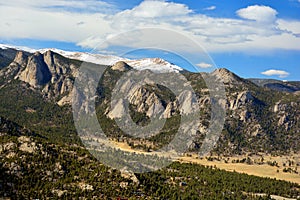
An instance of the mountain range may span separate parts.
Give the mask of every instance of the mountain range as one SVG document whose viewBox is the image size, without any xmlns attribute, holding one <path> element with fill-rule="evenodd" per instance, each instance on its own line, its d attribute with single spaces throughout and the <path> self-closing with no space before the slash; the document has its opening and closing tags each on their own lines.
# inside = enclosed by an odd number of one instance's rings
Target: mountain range
<svg viewBox="0 0 300 200">
<path fill-rule="evenodd" d="M 115 103 L 114 107 L 110 108 L 110 100 L 112 91 L 120 76 L 131 69 L 140 71 L 141 74 L 151 70 L 155 72 L 173 72 L 183 74 L 191 84 L 196 94 L 196 99 L 201 109 L 201 123 L 198 128 L 198 138 L 190 146 L 191 150 L 197 150 L 201 145 L 201 139 L 209 127 L 211 99 L 203 77 L 208 73 L 191 73 L 177 66 L 159 58 L 148 58 L 136 60 L 125 59 L 114 56 L 94 55 L 86 53 L 70 52 L 54 49 L 44 49 L 36 51 L 31 50 L 27 51 L 2 45 L 0 51 L 1 62 L 0 85 L 2 93 L 7 90 L 10 94 L 2 94 L 1 97 L 6 99 L 13 94 L 21 92 L 13 90 L 23 90 L 38 96 L 44 102 L 60 109 L 68 109 L 71 116 L 70 107 L 72 97 L 71 92 L 82 61 L 88 62 L 95 67 L 109 66 L 103 76 L 103 80 L 98 86 L 97 114 L 101 123 L 108 123 L 112 125 L 106 128 L 111 136 L 136 146 L 154 150 L 167 142 L 178 128 L 175 124 L 166 125 L 163 132 L 143 142 L 138 139 L 130 137 L 119 130 L 113 120 L 119 117 L 124 106 L 122 102 Z M 286 82 L 264 79 L 244 79 L 226 69 L 222 68 L 216 70 L 208 75 L 220 78 L 224 82 L 227 98 L 220 102 L 226 109 L 226 118 L 225 125 L 217 146 L 215 152 L 229 155 L 250 152 L 286 153 L 299 151 L 299 142 L 300 120 L 299 82 Z M 157 114 L 164 118 L 176 121 L 177 111 L 181 108 L 174 94 L 164 87 L 154 83 L 150 82 L 140 88 L 134 88 L 130 90 L 128 97 L 131 108 L 131 116 L 139 124 L 147 124 L 150 118 Z M 10 115 L 3 111 L 0 113 L 5 117 L 34 114 L 38 114 L 35 105 L 27 105 L 18 111 L 14 109 L 9 110 Z M 183 95 L 183 105 L 188 110 L 192 110 L 190 97 Z M 3 103 L 11 103 L 1 99 L 2 107 L 9 107 Z M 25 124 L 30 124 L 30 121 L 25 120 Z M 32 98 L 32 94 L 28 94 L 28 98 Z M 21 121 L 13 117 L 11 120 Z M 133 81 L 129 78 L 128 82 Z"/>
<path fill-rule="evenodd" d="M 187 143 L 189 154 L 197 153 L 201 148 L 213 117 L 212 107 L 215 103 L 225 108 L 226 113 L 224 125 L 220 137 L 208 156 L 224 157 L 257 155 L 262 157 L 266 155 L 293 157 L 299 153 L 300 131 L 300 113 L 299 82 L 288 82 L 264 79 L 245 79 L 224 68 L 218 69 L 210 73 L 192 73 L 160 58 L 149 58 L 134 60 L 113 56 L 97 55 L 79 52 L 70 52 L 54 49 L 35 50 L 4 45 L 0 45 L 0 191 L 0 198 L 17 199 L 53 198 L 58 199 L 66 198 L 115 199 L 123 197 L 142 199 L 176 199 L 180 196 L 184 199 L 270 199 L 270 194 L 280 195 L 284 197 L 300 198 L 299 184 L 225 171 L 196 165 L 176 162 L 169 166 L 151 173 L 134 173 L 124 170 L 119 171 L 104 165 L 93 157 L 83 145 L 84 141 L 77 134 L 72 111 L 72 103 L 78 105 L 83 111 L 88 113 L 90 108 L 81 96 L 83 95 L 74 85 L 82 66 L 86 65 L 90 70 L 103 69 L 103 74 L 97 86 L 95 100 L 95 108 L 98 121 L 106 135 L 111 141 L 128 147 L 132 151 L 150 153 L 158 150 L 172 141 L 178 131 L 182 119 L 180 115 L 193 112 L 198 104 L 200 122 L 197 126 L 192 142 Z M 167 120 L 159 133 L 143 138 L 135 137 L 121 130 L 116 122 L 124 115 L 125 101 L 111 101 L 114 89 L 123 75 L 133 72 L 139 77 L 158 74 L 166 72 L 182 75 L 193 89 L 195 96 L 184 90 L 177 96 L 168 88 L 149 80 L 140 87 L 133 87 L 134 79 L 129 76 L 117 93 L 126 92 L 130 117 L 137 125 L 144 126 L 150 123 L 152 116 Z M 210 76 L 224 83 L 226 98 L 217 100 L 211 96 L 205 80 Z M 300 163 L 296 160 L 289 163 L 290 169 L 284 168 L 285 172 L 295 169 L 295 174 Z M 121 160 L 111 155 L 106 155 L 109 160 Z M 126 166 L 127 160 L 121 164 Z M 179 113 L 182 109 L 186 113 Z"/>
</svg>

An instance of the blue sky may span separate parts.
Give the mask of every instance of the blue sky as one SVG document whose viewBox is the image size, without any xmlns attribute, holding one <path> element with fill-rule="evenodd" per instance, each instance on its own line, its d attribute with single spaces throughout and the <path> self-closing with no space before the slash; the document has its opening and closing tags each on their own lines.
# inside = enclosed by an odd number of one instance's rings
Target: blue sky
<svg viewBox="0 0 300 200">
<path fill-rule="evenodd" d="M 188 69 L 193 70 L 190 64 L 198 67 L 199 71 L 207 71 L 212 70 L 216 67 L 225 67 L 243 77 L 270 78 L 285 80 L 300 80 L 300 0 L 230 0 L 226 1 L 214 0 L 178 0 L 174 1 L 152 0 L 133 0 L 129 1 L 111 0 L 55 0 L 51 1 L 41 0 L 28 0 L 21 4 L 19 0 L 0 1 L 0 43 L 37 48 L 57 48 L 72 51 L 89 51 L 128 56 L 133 58 L 148 57 L 161 57 Z M 159 49 L 157 51 L 147 50 L 148 46 Z M 132 30 L 143 30 L 138 33 Z"/>
</svg>

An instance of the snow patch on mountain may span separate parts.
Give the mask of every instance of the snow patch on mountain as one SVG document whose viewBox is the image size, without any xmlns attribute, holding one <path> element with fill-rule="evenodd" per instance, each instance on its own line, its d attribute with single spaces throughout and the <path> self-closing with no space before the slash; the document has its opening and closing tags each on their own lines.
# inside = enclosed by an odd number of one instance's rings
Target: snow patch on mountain
<svg viewBox="0 0 300 200">
<path fill-rule="evenodd" d="M 176 65 L 170 63 L 160 58 L 143 58 L 145 59 L 133 60 L 127 61 L 127 64 L 138 70 L 144 70 L 148 69 L 154 72 L 178 72 L 183 70 L 183 69 Z"/>
<path fill-rule="evenodd" d="M 63 56 L 72 59 L 74 59 L 86 62 L 89 62 L 97 64 L 106 65 L 112 65 L 119 61 L 126 61 L 127 59 L 112 55 L 95 54 L 83 52 L 78 52 L 66 51 L 58 49 L 53 49 L 53 48 L 51 49 L 43 49 L 37 50 L 42 53 L 43 53 L 49 50 L 50 50 Z"/>
<path fill-rule="evenodd" d="M 15 46 L 4 44 L 0 44 L 0 48 L 3 49 L 10 49 L 8 48 L 17 50 L 22 51 L 24 51 L 32 53 L 36 52 L 37 50 L 30 48 L 22 46 Z"/>
<path fill-rule="evenodd" d="M 167 61 L 160 58 L 146 58 L 134 60 L 129 59 L 113 55 L 93 54 L 94 53 L 78 52 L 66 51 L 54 48 L 37 49 L 39 50 L 18 46 L 13 46 L 2 44 L 0 44 L 0 48 L 4 49 L 11 48 L 18 50 L 26 51 L 32 53 L 39 52 L 43 54 L 49 50 L 59 54 L 65 57 L 82 61 L 87 62 L 104 65 L 113 65 L 119 61 L 123 61 L 135 69 L 140 70 L 144 70 L 148 69 L 154 72 L 164 73 L 169 72 L 178 72 L 183 70 L 182 68 Z"/>
</svg>

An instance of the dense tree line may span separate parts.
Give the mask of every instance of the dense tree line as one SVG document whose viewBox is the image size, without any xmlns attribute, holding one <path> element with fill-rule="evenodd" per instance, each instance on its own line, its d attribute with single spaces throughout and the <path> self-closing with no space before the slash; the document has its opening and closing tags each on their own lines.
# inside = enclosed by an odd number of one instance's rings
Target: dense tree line
<svg viewBox="0 0 300 200">
<path fill-rule="evenodd" d="M 22 151 L 18 148 L 19 144 L 18 139 L 23 133 L 15 129 L 9 134 L 3 134 L 0 139 L 1 146 L 8 143 L 14 143 L 17 145 L 10 149 L 4 149 L 1 154 L 0 169 L 0 197 L 10 197 L 14 199 L 28 198 L 38 198 L 43 199 L 47 197 L 54 199 L 63 199 L 84 197 L 91 198 L 113 199 L 120 197 L 135 199 L 263 199 L 268 197 L 259 197 L 251 195 L 257 193 L 263 193 L 271 195 L 277 195 L 297 198 L 300 194 L 300 186 L 296 184 L 267 178 L 262 178 L 254 176 L 221 170 L 194 164 L 187 164 L 175 162 L 169 166 L 154 172 L 135 174 L 138 182 L 134 181 L 130 178 L 122 176 L 121 172 L 107 167 L 93 157 L 83 148 L 77 145 L 69 145 L 55 144 L 42 137 L 28 133 L 25 134 L 38 148 L 32 153 Z M 6 120 L 1 120 L 7 124 L 5 127 L 9 126 L 10 122 Z M 81 184 L 90 186 L 81 187 Z M 16 155 L 10 156 L 12 152 Z"/>
</svg>

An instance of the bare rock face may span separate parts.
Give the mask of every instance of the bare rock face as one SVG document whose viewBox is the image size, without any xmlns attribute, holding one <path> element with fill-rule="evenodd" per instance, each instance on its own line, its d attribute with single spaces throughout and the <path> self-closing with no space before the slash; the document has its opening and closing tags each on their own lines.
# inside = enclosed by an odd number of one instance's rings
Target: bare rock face
<svg viewBox="0 0 300 200">
<path fill-rule="evenodd" d="M 145 89 L 146 88 L 141 87 L 137 88 L 135 87 L 131 89 L 128 95 L 129 97 L 129 102 L 134 105 L 141 105 L 138 108 L 138 112 L 145 112 L 146 110 L 145 103 L 146 99 L 150 96 L 150 92 Z"/>
<path fill-rule="evenodd" d="M 173 116 L 177 111 L 181 110 L 182 114 L 186 115 L 194 112 L 198 103 L 197 98 L 189 91 L 184 91 L 179 95 L 177 100 L 173 100 L 161 99 L 163 98 L 157 94 L 162 93 L 159 95 L 166 94 L 166 92 L 159 89 L 155 84 L 153 85 L 149 84 L 148 86 L 144 87 L 145 86 L 139 87 L 140 86 L 135 87 L 132 81 L 129 78 L 122 87 L 126 88 L 127 91 L 130 87 L 128 94 L 126 98 L 127 98 L 130 104 L 134 105 L 136 109 L 135 111 L 141 113 L 145 113 L 146 116 L 150 118 L 154 117 L 163 118 L 169 118 Z M 113 119 L 114 118 L 120 118 L 125 112 L 125 106 L 123 101 L 117 101 L 119 102 L 114 102 L 111 111 L 108 112 L 108 116 Z M 123 88 L 120 89 L 123 90 Z"/>
<path fill-rule="evenodd" d="M 52 75 L 61 76 L 62 75 L 66 74 L 68 70 L 69 66 L 64 63 L 59 59 L 57 54 L 49 50 L 50 51 L 45 52 L 44 55 L 44 60 L 47 65 L 48 65 L 49 69 L 50 70 Z M 56 76 L 52 76 L 54 77 Z"/>
<path fill-rule="evenodd" d="M 18 139 L 19 144 L 20 142 L 19 150 L 22 151 L 30 153 L 34 153 L 37 149 L 36 143 L 31 141 L 31 138 L 29 137 L 24 136 L 20 136 Z"/>
<path fill-rule="evenodd" d="M 249 101 L 254 99 L 250 92 L 249 91 L 245 91 L 245 92 L 240 93 L 237 98 L 239 102 L 243 102 L 247 103 Z"/>
<path fill-rule="evenodd" d="M 239 77 L 233 73 L 228 70 L 224 68 L 222 68 L 215 70 L 212 74 L 213 76 L 217 76 L 216 77 L 224 82 L 224 84 L 235 83 L 242 82 L 240 77 Z"/>
<path fill-rule="evenodd" d="M 149 108 L 146 114 L 148 117 L 159 116 L 161 115 L 164 110 L 164 108 L 160 101 L 155 101 L 157 102 L 152 103 Z"/>
<path fill-rule="evenodd" d="M 45 52 L 43 56 L 44 60 L 44 62 L 48 65 L 50 70 L 52 74 L 55 73 L 60 72 L 56 70 L 56 65 L 54 59 L 54 54 L 53 52 L 49 50 L 50 51 Z"/>
<path fill-rule="evenodd" d="M 72 90 L 72 79 L 71 81 L 70 76 L 72 72 L 70 66 L 59 59 L 58 55 L 54 53 L 51 51 L 47 51 L 44 55 L 44 60 L 47 65 L 48 66 L 51 73 L 51 84 L 54 84 L 54 92 L 54 96 L 56 96 L 55 94 L 63 94 Z"/>
<path fill-rule="evenodd" d="M 289 117 L 285 114 L 283 115 L 279 118 L 278 124 L 279 126 L 283 125 L 289 121 Z"/>
<path fill-rule="evenodd" d="M 145 113 L 148 117 L 161 116 L 165 108 L 163 106 L 161 101 L 157 95 L 155 93 L 147 91 L 147 90 L 141 87 L 137 89 L 135 88 L 129 92 L 128 97 L 127 97 L 130 104 L 137 106 L 137 110 L 135 111 Z M 123 99 L 118 100 L 120 101 L 114 102 L 112 104 L 112 108 L 108 115 L 111 119 L 117 118 L 121 118 L 125 113 L 126 111 L 125 107 L 125 103 Z"/>
<path fill-rule="evenodd" d="M 236 99 L 234 99 L 230 100 L 229 104 L 230 104 L 229 108 L 232 110 L 235 110 L 241 107 L 246 105 L 249 102 L 253 100 L 254 100 L 254 98 L 249 91 L 244 91 L 239 93 L 238 92 Z"/>
<path fill-rule="evenodd" d="M 135 184 L 139 184 L 139 180 L 138 179 L 135 175 L 134 173 L 130 172 L 125 169 L 123 170 L 121 170 L 121 177 L 123 177 L 123 178 L 132 180 Z"/>
<path fill-rule="evenodd" d="M 127 70 L 131 69 L 131 68 L 128 64 L 123 61 L 119 61 L 113 65 L 111 69 L 114 70 L 120 71 L 123 72 Z"/>
<path fill-rule="evenodd" d="M 24 52 L 20 51 L 16 53 L 14 61 L 6 68 L 0 71 L 0 76 L 11 77 L 18 79 L 27 83 L 33 88 L 40 89 L 44 97 L 49 99 L 54 98 L 61 97 L 61 100 L 58 99 L 59 105 L 70 104 L 70 96 L 67 95 L 72 91 L 74 79 L 78 73 L 78 69 L 71 63 L 66 59 L 59 55 L 51 51 L 48 51 L 43 54 L 37 52 L 33 54 L 34 55 Z"/>
<path fill-rule="evenodd" d="M 126 111 L 125 108 L 125 104 L 123 99 L 120 99 L 119 101 L 114 104 L 113 102 L 113 106 L 114 105 L 112 109 L 108 114 L 108 117 L 112 119 L 121 118 L 123 117 Z"/>
<path fill-rule="evenodd" d="M 299 122 L 300 118 L 300 112 L 299 107 L 300 109 L 300 104 L 299 102 L 295 102 L 285 103 L 280 100 L 281 101 L 276 102 L 273 108 L 273 112 L 277 115 L 275 115 L 277 119 L 277 126 L 279 127 L 283 127 L 286 132 L 292 128 L 297 126 L 297 122 Z"/>
<path fill-rule="evenodd" d="M 69 95 L 63 97 L 56 103 L 60 106 L 67 105 L 72 103 L 72 95 L 69 94 Z"/>
<path fill-rule="evenodd" d="M 3 77 L 7 78 L 11 76 L 14 77 L 18 75 L 19 74 L 21 69 L 24 69 L 27 63 L 28 59 L 28 53 L 26 53 L 22 51 L 18 51 L 15 56 L 14 60 L 5 68 L 0 71 L 0 76 L 5 76 Z"/>
<path fill-rule="evenodd" d="M 29 57 L 29 59 L 26 67 L 24 71 L 20 74 L 19 79 L 30 84 L 30 85 L 34 87 L 38 87 L 43 85 L 49 82 L 51 78 L 51 73 L 46 63 L 44 62 L 43 57 L 40 53 L 35 53 L 33 56 Z"/>
<path fill-rule="evenodd" d="M 251 114 L 252 113 L 250 113 L 246 110 L 242 111 L 240 114 L 239 112 L 240 120 L 244 122 L 245 122 L 250 118 Z"/>
<path fill-rule="evenodd" d="M 174 102 L 169 102 L 167 105 L 162 117 L 165 118 L 171 118 L 175 113 L 178 108 L 178 102 L 176 101 Z"/>
<path fill-rule="evenodd" d="M 13 62 L 14 62 L 20 65 L 24 65 L 23 66 L 27 64 L 28 58 L 23 51 L 18 51 Z"/>
<path fill-rule="evenodd" d="M 278 102 L 274 105 L 273 112 L 275 113 L 279 111 L 279 106 L 280 102 Z"/>
<path fill-rule="evenodd" d="M 8 67 L 0 71 L 0 76 L 2 76 L 6 78 L 12 75 L 13 76 L 15 76 L 19 71 L 20 67 L 17 63 L 13 62 L 8 66 Z"/>
<path fill-rule="evenodd" d="M 120 89 L 120 92 L 123 93 L 126 91 L 132 91 L 132 90 L 134 86 L 134 81 L 133 81 L 130 79 L 126 80 L 126 82 L 124 84 L 123 83 Z"/>
<path fill-rule="evenodd" d="M 288 105 L 283 103 L 280 101 L 279 101 L 275 103 L 273 110 L 273 112 L 280 114 L 282 114 L 287 110 L 289 106 Z"/>
<path fill-rule="evenodd" d="M 193 95 L 191 91 L 184 91 L 179 95 L 178 99 L 180 107 L 181 113 L 184 114 L 188 114 L 193 113 L 193 112 L 195 108 L 196 107 L 194 107 L 197 101 L 197 99 L 193 97 Z"/>
<path fill-rule="evenodd" d="M 153 92 L 149 92 L 149 91 L 142 87 L 141 87 L 137 89 L 135 88 L 133 88 L 129 94 L 129 98 L 128 98 L 130 103 L 137 106 L 138 109 L 136 110 L 139 112 L 146 112 L 146 114 L 148 117 L 159 116 L 162 114 L 165 108 L 163 106 L 161 101 L 157 95 Z"/>
</svg>

